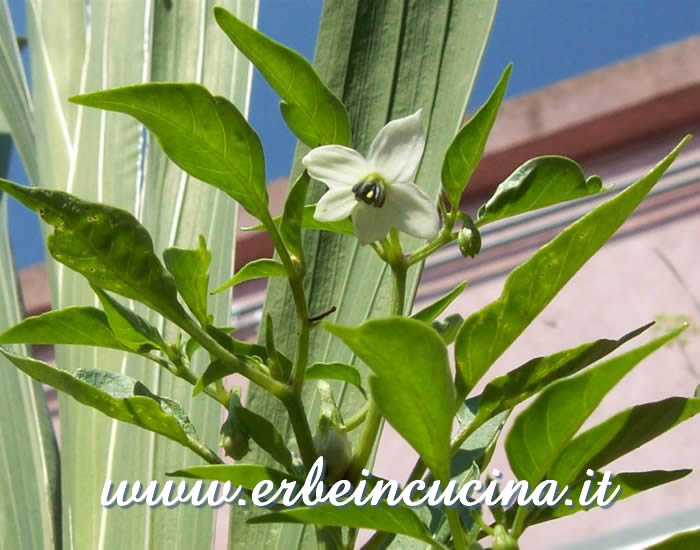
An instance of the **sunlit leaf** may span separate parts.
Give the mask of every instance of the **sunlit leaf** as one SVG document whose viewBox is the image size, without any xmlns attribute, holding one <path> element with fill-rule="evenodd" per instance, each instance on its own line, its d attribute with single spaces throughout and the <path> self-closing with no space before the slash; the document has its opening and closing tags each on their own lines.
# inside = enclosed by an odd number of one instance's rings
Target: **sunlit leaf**
<svg viewBox="0 0 700 550">
<path fill-rule="evenodd" d="M 218 24 L 236 46 L 258 69 L 270 85 L 282 98 L 281 110 L 286 123 L 299 139 L 311 147 L 328 144 L 350 145 L 350 127 L 346 110 L 341 101 L 333 95 L 323 83 L 308 61 L 292 50 L 276 42 L 249 26 L 222 8 L 218 7 L 213 10 Z"/>
<path fill-rule="evenodd" d="M 178 291 L 190 310 L 203 326 L 212 322 L 207 307 L 209 276 L 209 269 L 211 262 L 211 253 L 206 247 L 204 237 L 200 235 L 199 240 L 199 247 L 195 249 L 168 248 L 163 253 L 164 263 L 169 272 L 173 275 Z"/>
<path fill-rule="evenodd" d="M 498 83 L 487 101 L 459 131 L 448 148 L 443 161 L 441 176 L 444 190 L 453 209 L 459 209 L 461 196 L 480 160 L 483 154 L 489 134 L 494 123 L 508 84 L 512 67 L 510 63 L 506 68 Z"/>
<path fill-rule="evenodd" d="M 305 379 L 314 380 L 337 380 L 346 382 L 351 384 L 365 395 L 365 390 L 363 389 L 361 376 L 358 370 L 353 366 L 338 362 L 330 363 L 315 363 L 309 366 L 305 372 Z"/>
<path fill-rule="evenodd" d="M 243 267 L 228 281 L 216 288 L 213 292 L 215 294 L 227 289 L 237 284 L 254 279 L 270 277 L 282 277 L 287 276 L 287 272 L 283 264 L 277 260 L 266 258 L 261 258 L 250 262 Z"/>
<path fill-rule="evenodd" d="M 290 188 L 289 193 L 285 202 L 283 214 L 281 218 L 279 226 L 281 236 L 290 254 L 303 262 L 302 240 L 301 242 L 303 222 L 304 205 L 310 181 L 309 174 L 305 171 Z"/>
<path fill-rule="evenodd" d="M 456 298 L 460 296 L 468 284 L 466 281 L 461 283 L 445 295 L 418 312 L 413 314 L 412 318 L 428 323 L 434 321 Z"/>
</svg>

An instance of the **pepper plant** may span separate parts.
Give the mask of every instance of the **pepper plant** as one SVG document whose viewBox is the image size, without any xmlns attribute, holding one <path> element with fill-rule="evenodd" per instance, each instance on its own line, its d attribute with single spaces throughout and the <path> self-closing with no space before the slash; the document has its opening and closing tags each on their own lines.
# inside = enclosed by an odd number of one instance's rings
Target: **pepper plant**
<svg viewBox="0 0 700 550">
<path fill-rule="evenodd" d="M 480 253 L 480 229 L 498 220 L 604 191 L 600 177 L 586 177 L 576 161 L 556 156 L 537 157 L 514 169 L 476 214 L 460 211 L 460 199 L 480 159 L 506 89 L 511 69 L 507 67 L 487 102 L 453 135 L 427 102 L 446 102 L 444 74 L 434 84 L 433 97 L 395 98 L 383 129 L 364 125 L 362 90 L 341 100 L 302 56 L 266 37 L 221 7 L 212 15 L 223 32 L 259 70 L 281 99 L 281 117 L 302 145 L 282 215 L 274 218 L 269 209 L 262 144 L 242 112 L 229 100 L 196 83 L 151 82 L 82 93 L 71 98 L 72 104 L 130 115 L 147 128 L 170 160 L 191 177 L 222 192 L 216 200 L 234 202 L 255 217 L 274 245 L 275 258 L 251 261 L 226 280 L 218 280 L 210 269 L 217 253 L 200 234 L 196 248 L 169 246 L 160 251 L 148 229 L 132 212 L 55 189 L 22 186 L 0 179 L 0 189 L 38 213 L 51 230 L 46 247 L 56 261 L 82 276 L 94 293 L 95 305 L 69 305 L 22 321 L 0 333 L 0 344 L 43 344 L 96 347 L 140 357 L 158 371 L 189 385 L 196 400 L 206 400 L 223 412 L 218 450 L 197 435 L 211 426 L 195 426 L 184 407 L 169 395 L 160 395 L 129 373 L 100 370 L 99 364 L 62 369 L 3 347 L 0 351 L 17 369 L 114 419 L 163 436 L 191 451 L 191 461 L 168 473 L 176 477 L 229 481 L 252 491 L 260 480 L 303 479 L 321 455 L 326 463 L 325 481 L 358 484 L 370 467 L 384 420 L 412 446 L 418 457 L 407 483 L 422 480 L 462 485 L 483 476 L 508 415 L 518 414 L 503 440 L 513 473 L 532 487 L 547 479 L 569 487 L 575 496 L 612 461 L 700 412 L 700 398 L 677 397 L 628 409 L 583 432 L 580 428 L 603 398 L 634 366 L 682 332 L 683 326 L 623 353 L 608 356 L 647 329 L 647 324 L 616 339 L 603 339 L 515 365 L 509 373 L 489 380 L 479 396 L 473 392 L 493 364 L 594 253 L 613 235 L 652 189 L 685 145 L 687 137 L 643 178 L 573 223 L 509 275 L 499 298 L 478 312 L 438 319 L 465 289 L 466 282 L 420 311 L 412 312 L 413 296 L 424 260 L 454 242 L 468 259 Z M 586 509 L 575 500 L 573 506 L 492 508 L 493 522 L 477 508 L 341 507 L 329 506 L 233 510 L 232 547 L 251 546 L 235 523 L 244 520 L 263 548 L 273 537 L 296 540 L 296 546 L 355 548 L 360 528 L 374 531 L 365 548 L 473 548 L 488 536 L 494 549 L 514 548 L 526 528 Z M 227 324 L 219 324 L 210 308 L 210 296 L 257 277 L 272 279 L 258 344 L 240 340 Z M 690 470 L 617 473 L 622 499 L 686 476 Z M 445 11 L 455 24 L 476 13 L 493 16 L 485 2 L 452 9 L 447 1 L 415 9 Z M 326 292 L 331 258 L 353 282 L 338 300 Z M 234 374 L 250 384 L 248 400 L 225 380 Z M 315 526 L 315 541 L 298 524 Z M 465 97 L 472 82 L 462 82 L 458 89 Z M 513 413 L 520 403 L 534 396 L 528 407 Z M 336 15 L 345 15 L 339 4 L 330 4 Z M 350 263 L 341 253 L 350 249 L 355 256 Z M 452 114 L 460 117 L 465 98 Z M 353 292 L 369 294 L 355 302 Z"/>
</svg>

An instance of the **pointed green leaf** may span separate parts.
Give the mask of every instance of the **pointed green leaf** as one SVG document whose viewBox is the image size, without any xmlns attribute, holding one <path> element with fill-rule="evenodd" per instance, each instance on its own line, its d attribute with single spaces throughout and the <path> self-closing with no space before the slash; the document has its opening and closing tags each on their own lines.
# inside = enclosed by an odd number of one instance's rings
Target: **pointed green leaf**
<svg viewBox="0 0 700 550">
<path fill-rule="evenodd" d="M 235 408 L 235 412 L 241 422 L 252 439 L 265 451 L 290 472 L 293 468 L 291 454 L 279 432 L 271 422 L 259 415 L 241 406 Z"/>
<path fill-rule="evenodd" d="M 265 186 L 265 172 L 263 152 L 259 138 L 236 107 L 225 98 L 213 95 L 200 84 L 149 83 L 117 88 L 71 97 L 72 103 L 129 114 L 144 124 L 157 138 L 165 153 L 180 167 L 193 176 L 224 191 L 255 217 L 262 219 L 267 215 L 268 196 Z"/>
<path fill-rule="evenodd" d="M 0 344 L 51 344 L 78 345 L 110 348 L 120 350 L 126 350 L 130 349 L 118 340 L 112 332 L 105 313 L 96 308 L 83 306 L 76 306 L 59 310 L 51 311 L 40 315 L 27 318 L 0 334 Z"/>
<path fill-rule="evenodd" d="M 291 187 L 284 205 L 284 209 L 279 226 L 281 236 L 290 254 L 303 262 L 302 237 L 303 216 L 304 212 L 304 205 L 310 181 L 308 173 L 305 170 Z"/>
<path fill-rule="evenodd" d="M 0 188 L 31 209 L 37 211 L 46 222 L 55 228 L 48 238 L 48 249 L 55 259 L 81 274 L 93 285 L 142 302 L 170 319 L 177 321 L 187 316 L 178 301 L 174 282 L 154 253 L 152 239 L 145 227 L 129 212 L 109 206 L 83 201 L 66 193 L 39 188 L 28 188 L 0 179 Z"/>
<path fill-rule="evenodd" d="M 249 280 L 268 277 L 283 277 L 287 276 L 287 272 L 283 264 L 279 261 L 267 258 L 263 258 L 252 261 L 247 264 L 236 273 L 233 278 L 221 285 L 213 291 L 214 295 L 233 286 Z"/>
<path fill-rule="evenodd" d="M 362 380 L 359 371 L 353 366 L 338 362 L 330 363 L 314 363 L 307 368 L 305 372 L 305 379 L 312 380 L 337 380 L 349 383 L 356 387 L 364 395 L 366 395 L 362 385 Z"/>
<path fill-rule="evenodd" d="M 476 223 L 480 226 L 508 217 L 597 193 L 602 192 L 602 180 L 597 175 L 586 178 L 580 165 L 571 159 L 559 156 L 544 156 L 529 160 L 519 167 L 499 185 L 490 199 L 479 208 Z"/>
<path fill-rule="evenodd" d="M 183 445 L 210 462 L 218 462 L 217 455 L 207 448 L 198 438 L 194 427 L 178 402 L 153 394 L 140 382 L 124 375 L 93 369 L 79 369 L 73 374 L 32 358 L 17 356 L 0 347 L 0 352 L 17 367 L 36 380 L 67 394 L 85 405 L 95 408 L 110 417 L 120 421 L 138 426 L 166 437 Z"/>
<path fill-rule="evenodd" d="M 472 463 L 476 463 L 479 469 L 483 469 L 490 458 L 490 452 L 495 444 L 508 417 L 510 410 L 504 410 L 483 423 L 467 437 L 453 457 L 451 468 L 453 477 L 462 473 L 472 466 Z M 462 428 L 468 427 L 478 416 L 481 407 L 480 396 L 466 400 L 460 407 L 456 416 Z"/>
<path fill-rule="evenodd" d="M 500 355 L 505 351 L 583 265 L 615 232 L 624 222 L 658 181 L 688 141 L 688 136 L 648 174 L 614 198 L 599 206 L 559 234 L 556 238 L 536 252 L 530 259 L 511 272 L 506 281 L 501 296 L 494 302 L 467 318 L 459 332 L 455 344 L 455 359 L 457 366 L 458 395 L 465 397 Z"/>
<path fill-rule="evenodd" d="M 534 402 L 517 417 L 506 439 L 505 448 L 511 468 L 518 478 L 534 485 L 545 479 L 555 463 L 576 433 L 605 396 L 624 376 L 646 357 L 680 334 L 687 327 L 684 326 L 633 350 L 609 360 L 574 377 L 558 381 L 547 388 L 536 398 Z"/>
<path fill-rule="evenodd" d="M 658 402 L 642 404 L 623 411 L 579 435 L 564 448 L 548 475 L 548 479 L 552 479 L 561 484 L 568 484 L 582 477 L 587 469 L 598 470 L 620 457 L 630 452 L 694 416 L 700 412 L 700 399 L 673 397 Z"/>
<path fill-rule="evenodd" d="M 199 235 L 199 248 L 195 249 L 168 248 L 163 253 L 163 257 L 166 268 L 173 275 L 178 291 L 190 310 L 202 325 L 211 324 L 211 318 L 207 309 L 209 277 L 209 269 L 211 262 L 211 253 L 206 247 L 204 237 Z"/>
<path fill-rule="evenodd" d="M 465 319 L 459 314 L 450 314 L 442 320 L 437 320 L 432 322 L 431 325 L 440 335 L 445 345 L 449 345 L 453 343 Z"/>
<path fill-rule="evenodd" d="M 214 13 L 217 23 L 241 52 L 255 65 L 270 85 L 280 96 L 283 101 L 281 109 L 286 123 L 299 139 L 311 147 L 328 144 L 350 145 L 350 127 L 346 110 L 341 101 L 328 90 L 308 61 L 292 50 L 268 38 L 222 8 L 216 6 Z"/>
<path fill-rule="evenodd" d="M 228 481 L 235 486 L 240 486 L 245 489 L 252 490 L 262 481 L 269 480 L 278 486 L 283 480 L 296 481 L 301 485 L 303 481 L 294 479 L 287 474 L 276 469 L 256 464 L 228 464 L 224 465 L 211 465 L 195 466 L 169 473 L 167 475 L 172 476 L 217 481 L 224 482 Z"/>
<path fill-rule="evenodd" d="M 620 489 L 615 502 L 626 499 L 640 493 L 683 478 L 690 474 L 693 470 L 687 469 L 667 471 L 660 470 L 637 472 L 624 472 L 615 474 L 612 480 L 613 489 L 618 485 Z M 588 507 L 581 506 L 579 500 L 583 487 L 583 483 L 587 480 L 592 482 L 591 488 L 597 487 L 597 483 L 603 479 L 603 472 L 596 472 L 594 476 L 581 481 L 572 486 L 568 497 L 574 502 L 572 506 L 562 505 L 555 508 L 547 507 L 541 509 L 533 510 L 527 519 L 526 525 L 532 525 L 567 516 L 575 513 L 592 509 L 598 507 L 595 503 Z M 588 497 L 593 493 L 590 489 Z"/>
<path fill-rule="evenodd" d="M 307 205 L 303 208 L 301 225 L 303 229 L 307 229 L 332 232 L 342 234 L 353 235 L 353 227 L 350 218 L 335 222 L 324 222 L 316 220 L 314 216 L 316 204 Z M 241 230 L 248 231 L 258 231 L 265 230 L 265 227 L 262 223 L 254 226 L 244 227 Z M 276 224 L 280 224 L 281 216 L 273 219 Z"/>
<path fill-rule="evenodd" d="M 278 523 L 306 523 L 318 525 L 338 526 L 356 528 L 363 528 L 406 535 L 436 546 L 440 546 L 432 538 L 427 528 L 420 520 L 413 510 L 404 506 L 392 508 L 385 501 L 378 506 L 357 507 L 353 506 L 338 508 L 327 504 L 323 504 L 312 508 L 302 507 L 264 515 L 249 519 L 250 524 Z"/>
<path fill-rule="evenodd" d="M 197 380 L 193 388 L 192 395 L 195 396 L 202 392 L 209 385 L 230 375 L 235 373 L 229 366 L 219 361 L 212 361 L 207 367 L 204 373 Z"/>
<path fill-rule="evenodd" d="M 456 286 L 455 288 L 442 297 L 420 311 L 412 315 L 412 318 L 426 323 L 430 323 L 436 319 L 464 290 L 468 284 L 466 281 Z"/>
<path fill-rule="evenodd" d="M 678 533 L 646 548 L 646 550 L 696 550 L 700 545 L 700 529 Z"/>
<path fill-rule="evenodd" d="M 482 422 L 501 411 L 510 409 L 558 379 L 570 376 L 611 353 L 626 342 L 639 335 L 654 324 L 650 323 L 635 330 L 616 340 L 602 339 L 544 357 L 535 358 L 506 374 L 491 380 L 487 385 L 481 395 L 477 422 Z"/>
<path fill-rule="evenodd" d="M 366 363 L 376 376 L 370 377 L 370 385 L 378 407 L 386 419 L 416 450 L 438 479 L 444 480 L 448 477 L 450 456 L 450 436 L 455 409 L 455 395 L 451 377 L 446 347 L 437 332 L 423 322 L 408 318 L 393 317 L 384 319 L 370 320 L 355 328 L 327 324 L 326 329 L 339 338 Z M 425 403 L 431 403 L 430 407 L 425 407 Z"/>
<path fill-rule="evenodd" d="M 129 309 L 125 307 L 107 293 L 96 286 L 91 287 L 102 304 L 111 330 L 117 340 L 127 348 L 133 351 L 145 352 L 152 348 L 157 349 L 164 349 L 166 345 L 157 329 L 147 321 Z"/>
<path fill-rule="evenodd" d="M 483 154 L 487 140 L 495 120 L 507 87 L 513 64 L 509 64 L 504 71 L 498 83 L 487 101 L 459 131 L 448 148 L 443 161 L 441 175 L 443 188 L 453 209 L 458 211 L 462 193 L 466 187 Z"/>
</svg>

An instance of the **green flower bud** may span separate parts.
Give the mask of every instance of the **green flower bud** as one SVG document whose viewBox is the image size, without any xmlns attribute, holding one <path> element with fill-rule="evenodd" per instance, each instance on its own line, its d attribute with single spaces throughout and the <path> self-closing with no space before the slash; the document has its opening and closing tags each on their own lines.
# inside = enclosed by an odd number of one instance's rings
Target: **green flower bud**
<svg viewBox="0 0 700 550">
<path fill-rule="evenodd" d="M 352 457 L 352 445 L 347 435 L 342 429 L 342 419 L 334 401 L 330 385 L 324 381 L 320 381 L 317 385 L 321 403 L 319 419 L 316 433 L 314 437 L 314 444 L 317 454 L 324 458 L 326 466 L 326 479 L 331 482 L 342 478 L 350 464 Z"/>
<path fill-rule="evenodd" d="M 475 257 L 479 252 L 481 248 L 482 242 L 480 233 L 473 221 L 468 215 L 464 214 L 462 216 L 463 226 L 458 235 L 458 239 L 457 239 L 459 250 L 464 257 Z"/>
<path fill-rule="evenodd" d="M 517 540 L 507 532 L 507 530 L 501 525 L 499 524 L 494 527 L 494 531 L 492 550 L 519 550 L 519 546 Z"/>
<path fill-rule="evenodd" d="M 219 446 L 224 449 L 226 455 L 236 460 L 240 460 L 246 456 L 250 451 L 249 442 L 250 438 L 245 427 L 235 413 L 235 409 L 242 406 L 240 399 L 240 390 L 236 391 L 237 387 L 232 394 L 229 407 L 229 413 L 227 419 L 222 426 L 220 432 Z"/>
</svg>

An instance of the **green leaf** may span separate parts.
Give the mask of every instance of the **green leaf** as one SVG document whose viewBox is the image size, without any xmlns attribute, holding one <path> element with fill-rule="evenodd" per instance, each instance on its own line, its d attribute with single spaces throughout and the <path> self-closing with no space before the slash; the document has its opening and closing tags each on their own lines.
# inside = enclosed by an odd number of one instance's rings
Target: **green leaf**
<svg viewBox="0 0 700 550">
<path fill-rule="evenodd" d="M 592 176 L 586 179 L 582 169 L 578 163 L 565 157 L 557 156 L 543 156 L 529 160 L 519 167 L 499 185 L 490 199 L 479 208 L 476 223 L 480 226 L 508 217 L 597 193 L 602 192 L 602 180 L 597 176 Z"/>
<path fill-rule="evenodd" d="M 700 529 L 678 533 L 670 537 L 648 547 L 646 550 L 696 550 L 700 545 Z"/>
<path fill-rule="evenodd" d="M 206 387 L 215 382 L 224 378 L 225 377 L 235 373 L 230 367 L 223 363 L 215 360 L 210 363 L 203 374 L 199 377 L 194 386 L 192 391 L 192 395 L 195 396 L 202 392 Z"/>
<path fill-rule="evenodd" d="M 568 484 L 582 477 L 587 469 L 597 470 L 689 419 L 700 412 L 700 399 L 673 397 L 658 402 L 642 404 L 623 411 L 579 435 L 564 448 L 548 475 L 548 479 L 552 479 L 561 484 Z"/>
<path fill-rule="evenodd" d="M 363 528 L 406 535 L 433 545 L 437 544 L 432 538 L 427 528 L 410 508 L 403 506 L 393 508 L 384 502 L 377 506 L 360 507 L 354 506 L 338 508 L 328 504 L 322 504 L 312 508 L 302 507 L 264 515 L 250 519 L 249 523 L 253 524 L 276 523 L 304 523 L 355 528 Z"/>
<path fill-rule="evenodd" d="M 680 334 L 686 327 L 684 326 L 633 350 L 609 360 L 574 377 L 558 381 L 547 388 L 516 419 L 506 439 L 505 448 L 511 468 L 518 478 L 534 486 L 544 479 L 576 433 L 603 398 L 624 376 L 646 357 Z"/>
<path fill-rule="evenodd" d="M 455 476 L 464 472 L 475 462 L 480 470 L 484 469 L 490 458 L 490 453 L 501 432 L 510 412 L 509 410 L 504 410 L 493 416 L 487 421 L 479 424 L 478 428 L 466 439 L 452 459 L 452 475 Z M 482 406 L 481 397 L 477 396 L 465 401 L 460 407 L 457 413 L 457 418 L 462 429 L 469 426 L 477 419 Z"/>
<path fill-rule="evenodd" d="M 212 323 L 207 307 L 209 278 L 209 269 L 211 262 L 211 252 L 207 250 L 204 237 L 199 235 L 199 248 L 195 249 L 168 248 L 163 253 L 163 257 L 166 268 L 173 275 L 178 291 L 190 310 L 203 326 Z"/>
<path fill-rule="evenodd" d="M 691 473 L 690 468 L 670 471 L 659 470 L 639 472 L 624 472 L 616 474 L 612 480 L 613 488 L 618 485 L 621 489 L 615 501 L 616 502 L 629 498 L 644 491 L 649 490 L 685 477 Z M 547 507 L 541 509 L 533 510 L 526 520 L 528 526 L 563 517 L 579 512 L 588 510 L 598 507 L 595 503 L 588 507 L 582 506 L 579 501 L 585 479 L 570 487 L 569 497 L 573 502 L 573 506 L 562 505 L 555 508 Z M 591 488 L 597 487 L 597 483 L 603 479 L 603 472 L 596 472 L 594 476 L 586 479 L 592 482 Z M 593 494 L 590 489 L 588 495 Z"/>
<path fill-rule="evenodd" d="M 148 351 L 153 348 L 164 350 L 166 345 L 157 329 L 147 321 L 129 309 L 125 307 L 107 293 L 96 286 L 91 287 L 102 304 L 111 330 L 115 338 L 129 350 L 140 352 Z"/>
<path fill-rule="evenodd" d="M 51 344 L 78 345 L 110 348 L 120 350 L 126 350 L 130 349 L 118 340 L 112 332 L 105 313 L 96 308 L 83 306 L 75 306 L 67 308 L 48 312 L 40 315 L 27 318 L 0 334 L 0 344 Z"/>
<path fill-rule="evenodd" d="M 454 211 L 459 209 L 461 196 L 478 164 L 483 154 L 487 140 L 494 123 L 508 84 L 513 64 L 509 64 L 504 71 L 499 81 L 488 100 L 460 130 L 450 144 L 443 161 L 441 174 L 442 186 Z"/>
<path fill-rule="evenodd" d="M 648 174 L 613 199 L 601 205 L 567 228 L 509 275 L 501 295 L 498 299 L 466 319 L 455 341 L 455 361 L 457 365 L 457 386 L 459 396 L 466 396 L 500 355 L 505 351 L 583 265 L 616 231 L 658 181 L 688 141 L 688 136 Z"/>
<path fill-rule="evenodd" d="M 279 228 L 281 236 L 290 254 L 298 259 L 303 263 L 302 233 L 304 205 L 310 181 L 308 173 L 305 170 L 291 187 L 285 202 L 283 214 L 280 221 Z"/>
<path fill-rule="evenodd" d="M 440 314 L 444 312 L 447 307 L 462 293 L 468 284 L 466 281 L 461 283 L 448 293 L 418 312 L 412 315 L 412 318 L 426 323 L 430 323 L 436 319 Z"/>
<path fill-rule="evenodd" d="M 432 322 L 431 325 L 440 335 L 446 345 L 449 345 L 453 343 L 464 321 L 463 317 L 459 314 L 450 314 L 442 320 L 437 320 Z"/>
<path fill-rule="evenodd" d="M 362 386 L 362 380 L 359 371 L 353 366 L 338 362 L 330 363 L 315 363 L 309 366 L 305 371 L 305 379 L 310 380 L 337 380 L 346 382 L 356 387 L 364 395 L 366 395 L 365 391 Z"/>
<path fill-rule="evenodd" d="M 650 323 L 639 328 L 616 340 L 601 339 L 547 356 L 535 358 L 506 374 L 491 380 L 487 385 L 481 395 L 477 422 L 482 422 L 501 411 L 510 409 L 558 379 L 570 376 L 590 365 L 609 354 L 628 341 L 639 335 L 654 324 Z"/>
<path fill-rule="evenodd" d="M 228 481 L 235 486 L 240 486 L 245 489 L 252 490 L 262 481 L 269 480 L 278 486 L 283 480 L 296 481 L 301 485 L 304 481 L 296 480 L 287 474 L 276 469 L 256 464 L 227 464 L 225 465 L 213 465 L 195 466 L 168 473 L 169 476 L 208 480 L 224 482 Z"/>
<path fill-rule="evenodd" d="M 380 411 L 389 422 L 416 450 L 438 479 L 445 481 L 449 473 L 450 451 L 450 435 L 455 409 L 455 395 L 452 383 L 446 347 L 437 332 L 423 322 L 408 318 L 395 317 L 368 321 L 356 328 L 326 324 L 326 329 L 339 338 L 366 363 L 376 376 L 370 378 L 371 390 Z"/>
<path fill-rule="evenodd" d="M 214 13 L 217 23 L 241 52 L 255 65 L 269 84 L 282 97 L 281 111 L 286 123 L 292 132 L 302 141 L 311 147 L 328 144 L 350 145 L 350 127 L 346 110 L 341 101 L 333 95 L 323 83 L 308 61 L 292 50 L 268 38 L 222 8 L 216 6 Z"/>
<path fill-rule="evenodd" d="M 206 448 L 198 438 L 194 427 L 180 405 L 175 401 L 153 394 L 141 383 L 127 376 L 95 369 L 79 369 L 73 374 L 32 358 L 17 356 L 0 347 L 0 352 L 21 370 L 36 380 L 67 394 L 85 405 L 95 408 L 110 417 L 123 422 L 135 425 L 173 440 L 188 448 L 208 461 L 219 461 L 214 452 Z"/>
<path fill-rule="evenodd" d="M 279 432 L 270 421 L 244 407 L 235 407 L 235 412 L 239 419 L 244 425 L 249 436 L 264 450 L 278 462 L 285 467 L 288 471 L 292 471 L 292 456 L 283 439 Z"/>
<path fill-rule="evenodd" d="M 283 264 L 279 261 L 267 258 L 261 258 L 248 263 L 235 274 L 233 278 L 221 285 L 213 291 L 214 295 L 233 286 L 249 280 L 268 277 L 287 277 L 287 272 Z"/>
<path fill-rule="evenodd" d="M 316 204 L 313 204 L 304 206 L 302 214 L 301 228 L 306 229 L 316 230 L 349 235 L 353 235 L 353 227 L 350 218 L 334 222 L 324 222 L 316 220 L 314 216 Z M 254 226 L 244 227 L 241 230 L 248 231 L 258 231 L 265 230 L 265 227 L 262 223 Z M 278 225 L 281 220 L 281 216 L 272 219 Z"/>
<path fill-rule="evenodd" d="M 267 215 L 268 196 L 265 186 L 265 171 L 263 151 L 259 138 L 236 107 L 224 97 L 214 96 L 202 85 L 191 83 L 146 83 L 70 97 L 73 103 L 131 115 L 142 123 L 155 135 L 166 154 L 181 168 L 193 176 L 225 192 L 255 217 L 263 220 Z"/>
<path fill-rule="evenodd" d="M 38 212 L 43 220 L 55 228 L 48 238 L 48 249 L 55 259 L 81 274 L 93 285 L 142 302 L 173 321 L 179 321 L 188 316 L 178 302 L 176 288 L 172 277 L 167 273 L 154 252 L 152 239 L 145 227 L 129 212 L 102 204 L 83 201 L 64 192 L 37 188 L 28 188 L 0 179 L 0 189 L 5 191 L 29 208 Z"/>
</svg>

